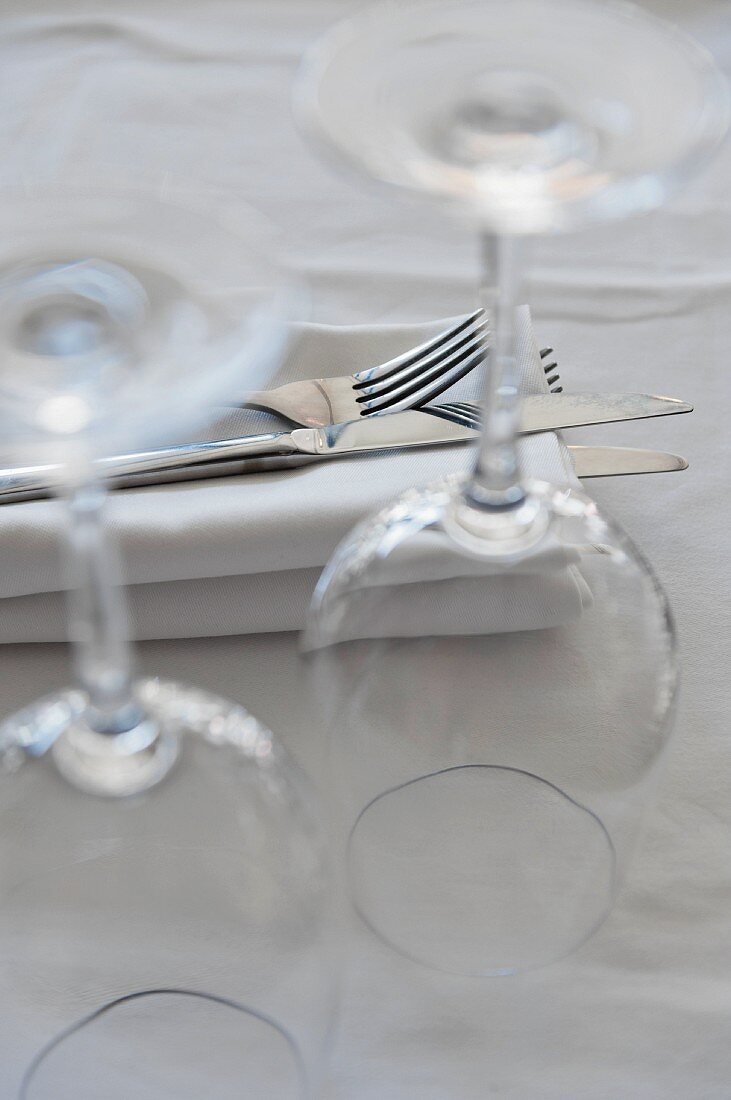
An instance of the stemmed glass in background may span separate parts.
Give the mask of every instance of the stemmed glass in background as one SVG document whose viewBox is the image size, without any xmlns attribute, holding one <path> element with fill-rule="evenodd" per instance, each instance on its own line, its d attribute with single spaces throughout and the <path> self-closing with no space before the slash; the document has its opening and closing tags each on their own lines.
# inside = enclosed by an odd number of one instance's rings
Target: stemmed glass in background
<svg viewBox="0 0 731 1100">
<path fill-rule="evenodd" d="M 408 1 L 381 5 L 337 27 L 310 53 L 297 95 L 304 121 L 324 145 L 371 177 L 439 199 L 477 226 L 483 242 L 485 301 L 494 325 L 483 429 L 474 467 L 467 477 L 411 493 L 354 531 L 327 566 L 315 596 L 305 642 L 314 655 L 320 697 L 328 700 L 334 784 L 347 839 L 347 874 L 354 905 L 371 929 L 398 952 L 435 968 L 466 974 L 503 974 L 547 963 L 572 951 L 602 922 L 616 896 L 669 732 L 676 684 L 675 638 L 664 595 L 646 563 L 620 529 L 577 489 L 524 478 L 516 434 L 520 359 L 530 363 L 530 339 L 516 333 L 516 306 L 521 300 L 521 238 L 650 210 L 697 168 L 724 135 L 728 114 L 726 89 L 706 52 L 678 31 L 629 5 L 533 0 Z"/>
<path fill-rule="evenodd" d="M 99 183 L 5 188 L 0 205 L 0 419 L 11 460 L 58 464 L 68 511 L 70 611 L 76 685 L 30 705 L 0 725 L 0 1002 L 4 1091 L 27 1098 L 156 1097 L 265 1095 L 311 1096 L 331 1012 L 326 843 L 308 789 L 271 734 L 239 704 L 184 685 L 134 675 L 115 560 L 104 526 L 104 492 L 95 458 L 193 431 L 216 399 L 247 386 L 263 385 L 279 361 L 298 298 L 271 255 L 269 234 L 242 210 L 229 222 L 195 201 Z"/>
</svg>

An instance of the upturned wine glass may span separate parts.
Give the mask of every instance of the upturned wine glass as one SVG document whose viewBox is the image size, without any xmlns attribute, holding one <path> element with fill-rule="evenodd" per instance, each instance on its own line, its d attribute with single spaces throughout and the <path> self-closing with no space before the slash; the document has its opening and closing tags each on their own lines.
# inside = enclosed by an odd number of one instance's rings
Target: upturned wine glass
<svg viewBox="0 0 731 1100">
<path fill-rule="evenodd" d="M 76 682 L 5 718 L 0 727 L 0 1052 L 4 1095 L 32 1100 L 72 1098 L 297 1097 L 313 1096 L 332 1012 L 327 853 L 321 822 L 307 785 L 272 734 L 243 706 L 195 687 L 135 674 L 112 547 L 104 523 L 105 493 L 97 458 L 195 430 L 214 402 L 242 385 L 263 385 L 279 360 L 298 299 L 270 250 L 270 234 L 245 210 L 229 220 L 197 200 L 96 182 L 5 188 L 0 205 L 0 419 L 11 460 L 54 463 L 67 512 L 70 627 Z"/>
<path fill-rule="evenodd" d="M 544 965 L 573 951 L 602 923 L 616 897 L 670 731 L 677 679 L 675 634 L 663 590 L 630 539 L 580 490 L 568 471 L 554 483 L 524 476 L 516 433 L 520 381 L 531 368 L 530 335 L 516 329 L 523 239 L 651 210 L 703 163 L 724 135 L 729 111 L 725 86 L 708 54 L 681 32 L 630 5 L 534 0 L 400 0 L 371 9 L 336 27 L 310 52 L 297 90 L 300 114 L 321 145 L 370 177 L 440 201 L 479 229 L 485 263 L 483 301 L 493 322 L 482 435 L 471 470 L 463 477 L 409 493 L 347 537 L 325 570 L 315 595 L 305 638 L 322 697 L 330 701 L 328 721 L 350 896 L 362 919 L 391 949 L 430 967 L 466 975 L 505 974 Z M 547 459 L 559 442 L 529 444 Z"/>
</svg>

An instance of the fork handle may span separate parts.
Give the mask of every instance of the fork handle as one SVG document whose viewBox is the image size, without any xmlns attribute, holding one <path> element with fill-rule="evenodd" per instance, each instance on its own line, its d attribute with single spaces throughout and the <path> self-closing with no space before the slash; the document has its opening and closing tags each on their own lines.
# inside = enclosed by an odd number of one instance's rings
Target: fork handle
<svg viewBox="0 0 731 1100">
<path fill-rule="evenodd" d="M 249 472 L 300 465 L 316 459 L 315 455 L 302 452 L 291 432 L 278 432 L 231 439 L 167 447 L 156 450 L 106 458 L 98 461 L 100 474 L 110 486 L 120 488 L 219 477 L 240 472 Z M 62 484 L 62 470 L 57 466 L 46 466 L 0 470 L 0 504 L 44 498 L 54 494 L 53 486 Z"/>
</svg>

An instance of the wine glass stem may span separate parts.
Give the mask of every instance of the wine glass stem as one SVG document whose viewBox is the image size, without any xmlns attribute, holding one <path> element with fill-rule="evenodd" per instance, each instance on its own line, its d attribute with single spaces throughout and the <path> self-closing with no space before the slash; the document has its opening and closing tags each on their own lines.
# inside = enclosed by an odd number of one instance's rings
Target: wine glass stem
<svg viewBox="0 0 731 1100">
<path fill-rule="evenodd" d="M 517 443 L 520 413 L 516 348 L 515 312 L 519 302 L 522 269 L 520 253 L 522 241 L 508 236 L 485 234 L 482 238 L 483 281 L 482 298 L 492 329 L 488 354 L 488 368 L 481 437 L 476 465 L 467 488 L 467 495 L 473 505 L 488 509 L 509 509 L 521 503 L 525 495 L 522 488 Z"/>
<path fill-rule="evenodd" d="M 98 732 L 113 734 L 133 729 L 143 717 L 132 690 L 132 661 L 128 639 L 126 606 L 119 582 L 120 572 L 117 550 L 104 525 L 106 494 L 103 484 L 90 477 L 72 488 L 68 500 L 69 517 L 68 540 L 70 577 L 69 604 L 69 630 L 77 679 L 88 698 L 87 724 Z"/>
</svg>

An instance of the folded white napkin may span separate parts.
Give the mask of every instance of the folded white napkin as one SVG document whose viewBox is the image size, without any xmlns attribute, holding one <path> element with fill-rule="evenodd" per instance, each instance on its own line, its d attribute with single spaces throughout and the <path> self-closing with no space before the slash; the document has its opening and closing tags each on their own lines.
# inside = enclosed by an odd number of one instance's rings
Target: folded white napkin
<svg viewBox="0 0 731 1100">
<path fill-rule="evenodd" d="M 321 568 L 339 542 L 356 522 L 410 487 L 466 468 L 472 456 L 464 444 L 329 461 L 298 469 L 123 491 L 112 495 L 108 519 L 121 543 L 134 632 L 138 638 L 192 637 L 300 629 Z M 53 641 L 65 638 L 62 557 L 59 550 L 66 514 L 56 500 L 0 506 L 0 549 L 4 566 L 0 578 L 0 642 Z M 343 374 L 387 360 L 445 328 L 448 320 L 427 325 L 339 328 L 306 325 L 274 383 Z M 545 433 L 521 441 L 523 464 L 528 475 L 577 484 L 567 451 L 555 434 Z M 546 385 L 527 307 L 520 318 L 520 372 L 523 392 L 545 392 Z M 267 430 L 283 424 L 266 413 L 238 411 L 212 424 L 207 439 Z M 479 380 L 470 376 L 442 397 L 478 397 Z M 569 589 L 571 608 L 565 607 L 565 589 L 555 615 L 560 619 L 582 598 L 580 586 Z M 496 630 L 533 626 L 529 610 L 535 601 L 526 599 L 526 622 L 496 624 Z"/>
</svg>

